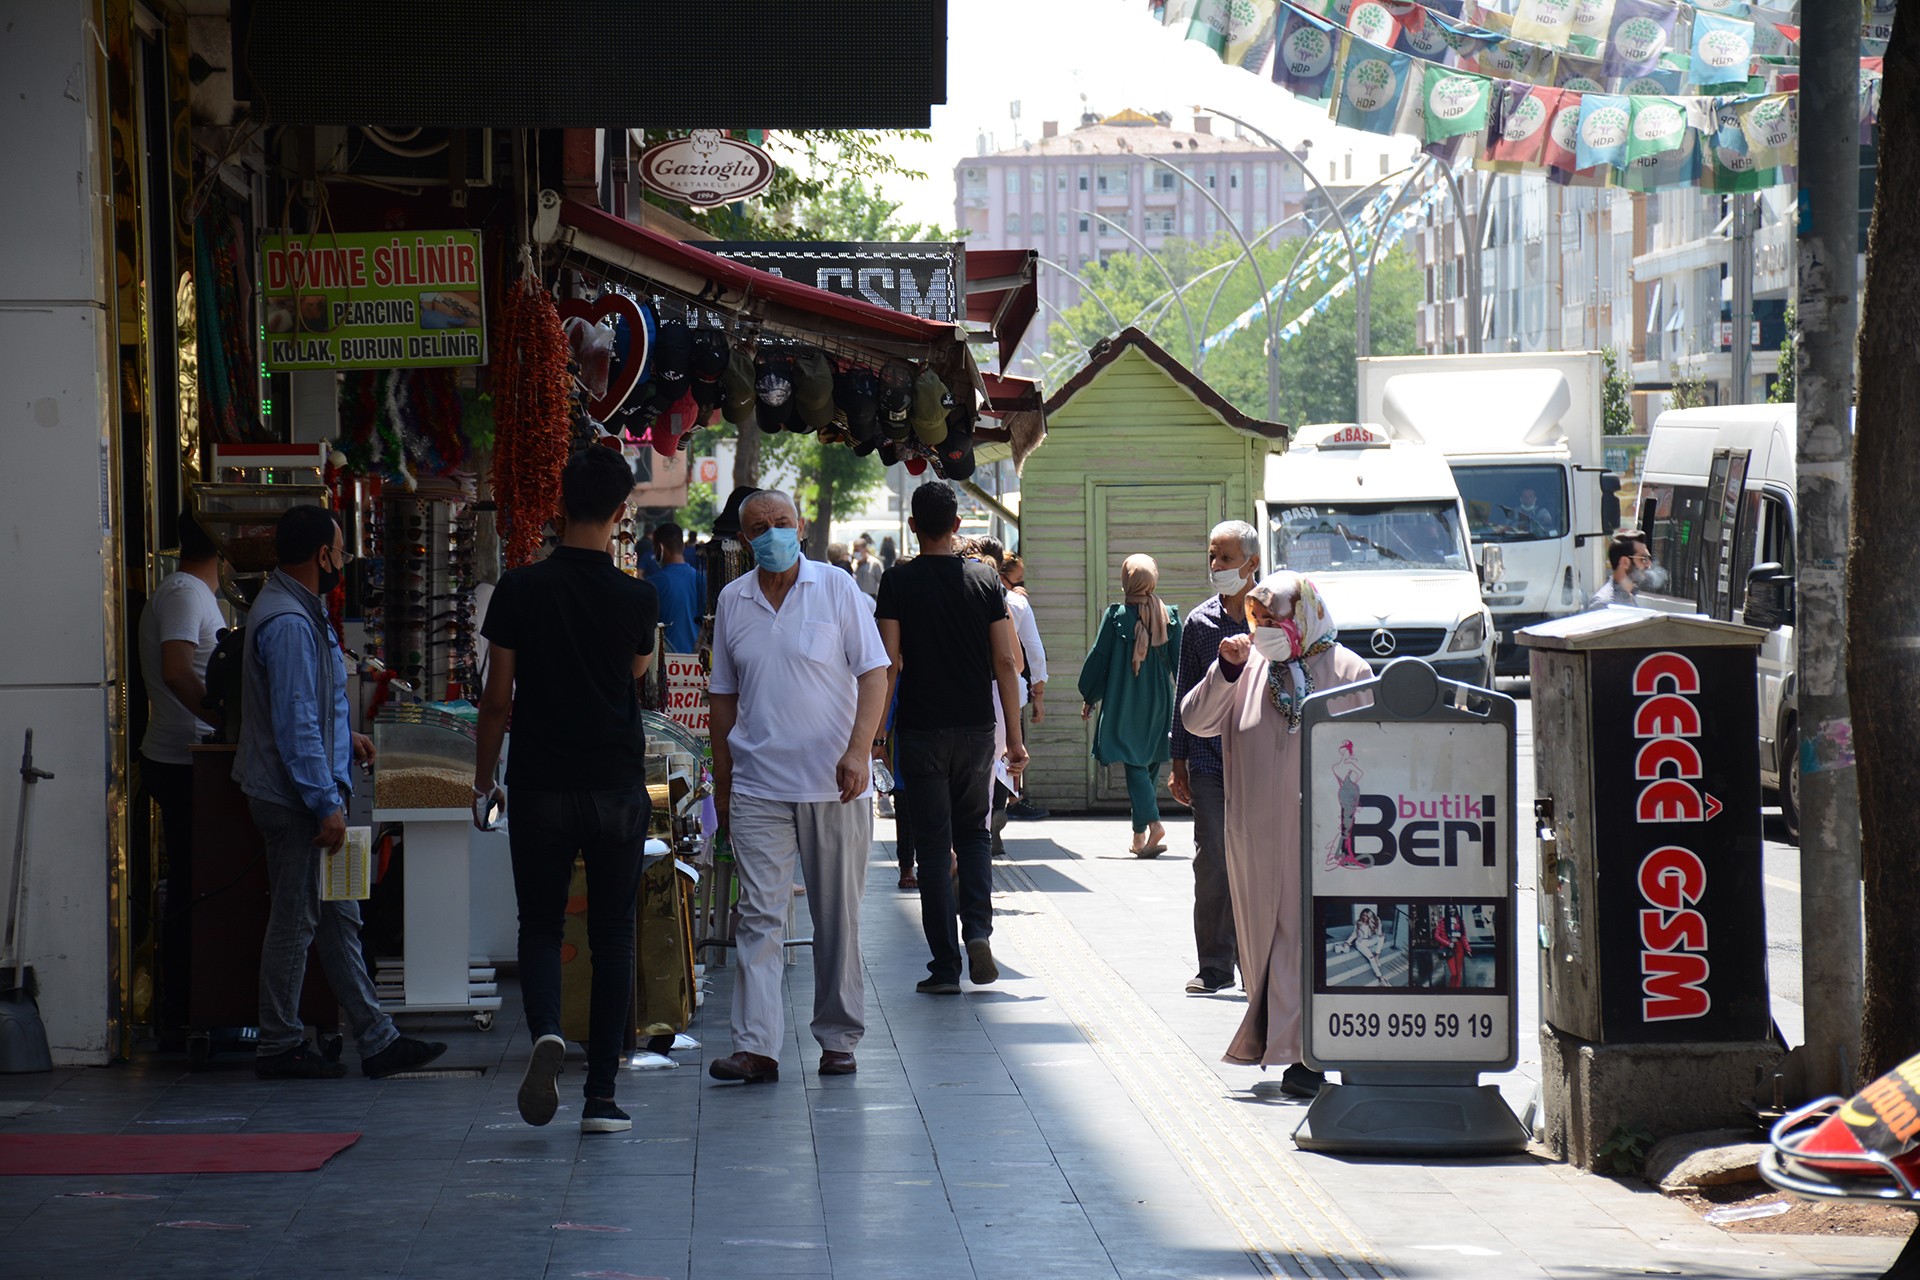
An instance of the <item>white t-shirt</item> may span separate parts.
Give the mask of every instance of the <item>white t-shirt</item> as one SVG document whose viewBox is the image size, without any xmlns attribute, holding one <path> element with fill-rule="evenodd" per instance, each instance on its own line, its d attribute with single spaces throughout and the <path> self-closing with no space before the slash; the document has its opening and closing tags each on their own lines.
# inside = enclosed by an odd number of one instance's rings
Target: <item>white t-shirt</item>
<svg viewBox="0 0 1920 1280">
<path fill-rule="evenodd" d="M 1049 678 L 1046 656 L 1031 604 L 1027 597 L 1018 592 L 1009 590 L 1006 594 L 1007 603 L 1027 665 L 1027 680 L 1022 682 L 1020 692 L 1022 706 L 1028 701 L 1027 684 L 1045 684 Z"/>
<path fill-rule="evenodd" d="M 189 748 L 214 731 L 183 704 L 166 685 L 163 678 L 162 645 L 168 641 L 191 641 L 195 644 L 194 672 L 204 678 L 208 661 L 214 650 L 219 630 L 227 625 L 213 591 L 192 573 L 176 572 L 163 580 L 146 607 L 139 625 L 140 663 L 152 710 L 140 749 L 142 755 L 156 762 L 184 765 L 192 763 Z"/>
<path fill-rule="evenodd" d="M 721 590 L 716 608 L 710 693 L 738 695 L 738 717 L 728 740 L 733 759 L 732 787 L 738 793 L 782 802 L 821 802 L 840 798 L 834 767 L 847 748 L 857 709 L 857 677 L 890 663 L 870 610 L 859 601 L 860 591 L 852 576 L 822 563 L 803 559 L 797 577 L 776 614 L 761 590 L 757 571 L 742 575 Z"/>
</svg>

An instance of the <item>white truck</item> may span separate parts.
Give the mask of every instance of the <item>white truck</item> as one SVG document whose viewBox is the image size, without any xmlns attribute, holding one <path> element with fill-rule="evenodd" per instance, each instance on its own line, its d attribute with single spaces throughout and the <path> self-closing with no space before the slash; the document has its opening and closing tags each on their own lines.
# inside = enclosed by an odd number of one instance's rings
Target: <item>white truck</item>
<svg viewBox="0 0 1920 1280">
<path fill-rule="evenodd" d="M 1371 357 L 1358 360 L 1358 401 L 1361 420 L 1383 423 L 1394 439 L 1426 443 L 1446 455 L 1464 501 L 1471 539 L 1481 548 L 1482 593 L 1502 637 L 1496 667 L 1500 675 L 1527 675 L 1527 653 L 1512 638 L 1523 627 L 1582 610 L 1603 579 L 1606 537 L 1619 523 L 1617 480 L 1603 469 L 1602 358 L 1599 352 L 1552 353 Z"/>
<path fill-rule="evenodd" d="M 1445 678 L 1491 688 L 1495 637 L 1493 619 L 1484 605 L 1462 499 L 1443 454 L 1430 446 L 1393 438 L 1378 424 L 1339 423 L 1300 427 L 1287 451 L 1267 458 L 1263 499 L 1256 505 L 1267 565 L 1309 575 L 1325 598 L 1343 643 L 1377 670 L 1397 657 L 1421 657 Z"/>
</svg>

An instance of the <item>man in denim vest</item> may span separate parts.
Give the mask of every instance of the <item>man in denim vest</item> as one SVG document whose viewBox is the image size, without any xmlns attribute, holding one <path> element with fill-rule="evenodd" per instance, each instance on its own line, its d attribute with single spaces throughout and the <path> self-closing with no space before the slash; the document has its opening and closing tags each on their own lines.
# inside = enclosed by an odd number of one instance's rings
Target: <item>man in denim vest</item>
<svg viewBox="0 0 1920 1280">
<path fill-rule="evenodd" d="M 234 772 L 264 843 L 270 890 L 270 913 L 261 955 L 259 1033 L 255 1073 L 265 1078 L 336 1078 L 346 1073 L 345 1065 L 324 1059 L 308 1047 L 298 1009 L 309 945 L 313 945 L 356 1039 L 365 1076 L 380 1078 L 419 1067 L 443 1054 L 446 1044 L 403 1037 L 380 1007 L 362 953 L 358 903 L 320 899 L 321 854 L 344 843 L 352 760 L 372 761 L 371 739 L 350 731 L 344 657 L 323 606 L 349 561 L 336 517 L 321 507 L 302 504 L 284 512 L 275 534 L 278 566 L 248 613 L 243 664 L 242 720 Z"/>
</svg>

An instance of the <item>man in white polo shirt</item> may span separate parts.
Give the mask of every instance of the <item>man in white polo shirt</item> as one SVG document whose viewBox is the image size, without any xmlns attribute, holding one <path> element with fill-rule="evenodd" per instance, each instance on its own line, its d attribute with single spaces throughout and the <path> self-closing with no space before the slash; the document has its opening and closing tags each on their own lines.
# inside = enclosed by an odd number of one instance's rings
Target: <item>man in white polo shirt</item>
<svg viewBox="0 0 1920 1280">
<path fill-rule="evenodd" d="M 853 1051 L 864 1032 L 864 991 L 857 923 L 872 832 L 868 766 L 884 709 L 889 658 L 854 578 L 836 568 L 800 557 L 798 508 L 785 493 L 769 490 L 754 494 L 740 510 L 741 534 L 753 549 L 756 568 L 724 587 L 717 602 L 709 693 L 716 808 L 731 838 L 740 885 L 732 1019 L 733 1053 L 709 1064 L 715 1079 L 753 1083 L 777 1081 L 783 1037 L 783 930 L 798 858 L 813 920 L 815 999 L 811 1031 L 821 1047 L 820 1075 L 846 1075 L 857 1070 Z"/>
</svg>

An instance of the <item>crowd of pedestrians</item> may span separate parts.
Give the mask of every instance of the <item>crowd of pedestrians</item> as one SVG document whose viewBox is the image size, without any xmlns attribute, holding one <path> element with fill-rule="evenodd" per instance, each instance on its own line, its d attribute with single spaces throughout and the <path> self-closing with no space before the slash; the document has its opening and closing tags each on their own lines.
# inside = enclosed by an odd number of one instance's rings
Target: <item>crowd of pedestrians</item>
<svg viewBox="0 0 1920 1280">
<path fill-rule="evenodd" d="M 900 889 L 918 892 L 929 958 L 917 991 L 940 996 L 996 981 L 990 870 L 1009 817 L 1046 817 L 1023 793 L 1029 729 L 1045 720 L 1048 660 L 1020 558 L 994 539 L 962 537 L 957 491 L 935 480 L 911 495 L 913 555 L 866 537 L 829 545 L 825 563 L 803 557 L 804 520 L 790 495 L 740 490 L 727 505 L 754 566 L 709 599 L 682 527 L 664 522 L 650 532 L 644 578 L 621 573 L 607 551 L 627 517 L 633 476 L 615 452 L 588 448 L 564 468 L 560 543 L 545 559 L 502 576 L 480 629 L 489 643 L 473 780 L 476 824 L 487 826 L 512 790 L 511 855 L 519 912 L 519 973 L 532 1049 L 517 1101 L 524 1120 L 545 1125 L 558 1110 L 562 928 L 576 856 L 585 860 L 592 973 L 582 1128 L 611 1133 L 631 1126 L 613 1097 L 632 998 L 635 911 L 650 815 L 637 687 L 662 628 L 669 652 L 709 651 L 714 804 L 740 877 L 730 1052 L 709 1066 L 719 1081 L 775 1082 L 784 1027 L 784 928 L 800 875 L 809 898 L 816 983 L 812 1024 L 821 1075 L 853 1074 L 866 1016 L 858 921 L 876 812 L 894 820 Z M 1313 583 L 1287 571 L 1261 577 L 1259 536 L 1250 524 L 1227 520 L 1211 530 L 1206 548 L 1211 594 L 1186 615 L 1160 598 L 1157 562 L 1128 555 L 1077 682 L 1094 758 L 1124 773 L 1136 858 L 1165 851 L 1159 779 L 1194 816 L 1194 995 L 1244 985 L 1248 1009 L 1224 1056 L 1231 1062 L 1283 1067 L 1282 1088 L 1309 1097 L 1322 1083 L 1300 1061 L 1299 719 L 1307 696 L 1368 677 L 1368 664 L 1341 646 Z M 318 853 L 340 846 L 357 762 L 370 767 L 374 745 L 348 726 L 345 660 L 323 604 L 349 561 L 338 520 L 321 507 L 291 508 L 275 535 L 279 563 L 249 614 L 236 776 L 265 842 L 272 899 L 260 977 L 259 1075 L 317 1079 L 345 1074 L 336 1054 L 306 1040 L 297 1007 L 310 944 L 346 1014 L 368 1077 L 423 1067 L 446 1047 L 402 1036 L 378 1005 L 365 962 L 356 903 L 320 900 Z M 188 893 L 191 806 L 182 802 L 185 749 L 211 730 L 197 715 L 219 620 L 217 551 L 184 513 L 181 570 L 162 584 L 141 626 L 142 665 L 155 709 L 141 753 L 164 818 L 173 884 Z M 164 1010 L 181 1019 L 187 939 L 168 929 Z M 1625 542 L 1614 559 L 1625 595 L 1641 548 Z M 495 777 L 509 721 L 516 744 L 506 778 Z"/>
</svg>

